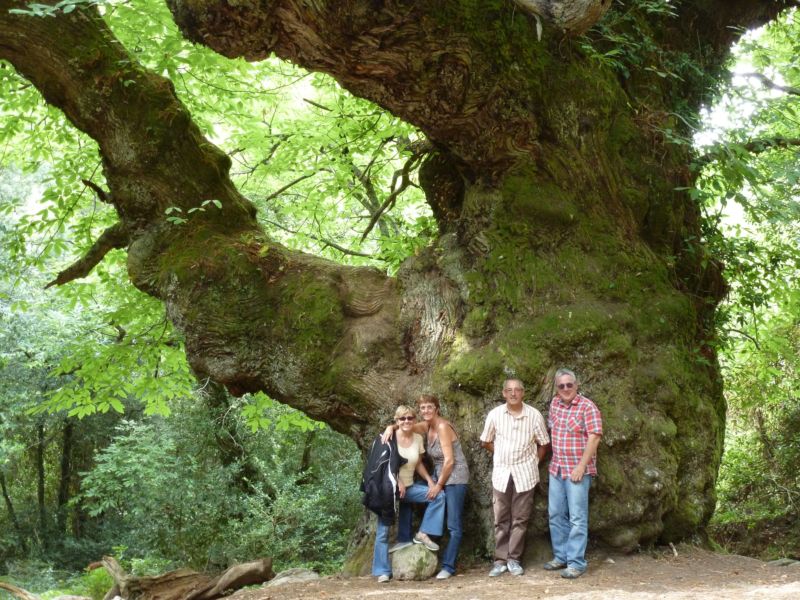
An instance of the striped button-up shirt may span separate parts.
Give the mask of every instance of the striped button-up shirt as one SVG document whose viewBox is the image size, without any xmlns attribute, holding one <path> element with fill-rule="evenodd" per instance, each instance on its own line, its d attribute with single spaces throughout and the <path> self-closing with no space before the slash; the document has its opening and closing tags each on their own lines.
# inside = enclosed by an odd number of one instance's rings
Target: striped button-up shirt
<svg viewBox="0 0 800 600">
<path fill-rule="evenodd" d="M 515 415 L 509 411 L 506 404 L 496 407 L 488 413 L 483 431 L 480 438 L 481 442 L 492 442 L 494 446 L 493 459 L 492 486 L 498 491 L 505 492 L 508 484 L 509 477 L 513 477 L 516 492 L 523 492 L 531 489 L 539 482 L 537 449 L 537 445 L 546 445 L 550 441 L 544 418 L 538 410 L 523 403 L 520 415 Z"/>
<path fill-rule="evenodd" d="M 570 404 L 566 404 L 557 396 L 552 399 L 548 415 L 548 422 L 552 435 L 552 457 L 549 469 L 550 474 L 557 476 L 559 467 L 561 478 L 567 478 L 580 461 L 587 444 L 589 434 L 602 435 L 602 420 L 600 411 L 592 401 L 582 395 L 577 395 Z M 592 456 L 587 466 L 586 474 L 597 475 L 596 462 L 596 456 Z"/>
</svg>

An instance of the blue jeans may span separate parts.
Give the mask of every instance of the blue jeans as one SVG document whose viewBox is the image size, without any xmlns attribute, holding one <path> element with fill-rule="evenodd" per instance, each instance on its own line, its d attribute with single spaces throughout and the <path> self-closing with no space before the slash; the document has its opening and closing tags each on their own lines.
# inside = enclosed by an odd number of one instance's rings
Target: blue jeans
<svg viewBox="0 0 800 600">
<path fill-rule="evenodd" d="M 463 535 L 462 522 L 462 516 L 464 503 L 467 490 L 467 484 L 453 484 L 445 486 L 446 503 L 446 516 L 447 528 L 449 532 L 449 538 L 448 543 L 445 549 L 442 561 L 442 568 L 452 574 L 455 574 L 455 566 L 461 541 Z"/>
<path fill-rule="evenodd" d="M 426 497 L 428 489 L 427 484 L 415 483 L 406 489 L 405 497 L 400 502 L 397 542 L 411 542 L 412 509 L 411 504 L 416 503 L 428 504 L 420 529 L 424 533 L 438 536 L 442 535 L 445 506 L 445 494 L 440 492 L 434 500 L 428 501 Z M 373 554 L 372 576 L 388 575 L 392 574 L 389 552 L 389 536 L 391 525 L 382 522 L 379 517 Z"/>
<path fill-rule="evenodd" d="M 388 575 L 392 574 L 391 564 L 389 556 L 389 535 L 391 527 L 391 523 L 386 524 L 378 516 L 378 521 L 373 554 L 372 572 L 372 576 Z"/>
<path fill-rule="evenodd" d="M 584 475 L 580 482 L 574 483 L 569 478 L 563 479 L 559 476 L 549 475 L 549 525 L 554 557 L 556 561 L 582 572 L 586 570 L 587 564 L 585 554 L 588 538 L 588 497 L 592 479 L 592 475 Z"/>
<path fill-rule="evenodd" d="M 413 512 L 411 504 L 428 504 L 419 531 L 431 535 L 440 536 L 443 532 L 446 496 L 444 492 L 440 492 L 432 502 L 427 499 L 428 488 L 427 484 L 417 482 L 406 488 L 405 496 L 400 500 L 397 542 L 407 542 L 412 541 L 411 533 Z"/>
</svg>

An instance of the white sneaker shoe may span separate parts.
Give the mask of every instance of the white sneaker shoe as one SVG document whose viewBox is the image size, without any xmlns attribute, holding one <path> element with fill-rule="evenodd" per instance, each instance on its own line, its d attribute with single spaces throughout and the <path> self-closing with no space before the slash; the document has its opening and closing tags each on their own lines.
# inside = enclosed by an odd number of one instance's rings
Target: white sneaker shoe
<svg viewBox="0 0 800 600">
<path fill-rule="evenodd" d="M 428 535 L 423 532 L 418 532 L 413 539 L 414 544 L 421 544 L 425 546 L 429 551 L 435 552 L 439 550 L 439 545 L 432 541 Z"/>
<path fill-rule="evenodd" d="M 387 583 L 390 581 L 391 577 L 390 575 L 385 574 L 378 576 L 377 581 L 379 583 Z"/>
<path fill-rule="evenodd" d="M 441 580 L 445 580 L 450 578 L 453 574 L 448 571 L 444 569 L 443 569 L 436 575 L 436 579 Z"/>
<path fill-rule="evenodd" d="M 501 575 L 507 571 L 507 564 L 500 562 L 496 562 L 491 570 L 490 569 L 489 576 L 492 577 L 496 577 Z"/>
<path fill-rule="evenodd" d="M 389 553 L 393 553 L 406 547 L 412 546 L 412 542 L 408 541 L 405 542 L 398 542 L 392 545 L 389 549 Z"/>
<path fill-rule="evenodd" d="M 518 561 L 511 559 L 507 561 L 507 569 L 512 575 L 519 576 L 523 575 L 524 571 L 523 567 L 522 567 Z"/>
</svg>

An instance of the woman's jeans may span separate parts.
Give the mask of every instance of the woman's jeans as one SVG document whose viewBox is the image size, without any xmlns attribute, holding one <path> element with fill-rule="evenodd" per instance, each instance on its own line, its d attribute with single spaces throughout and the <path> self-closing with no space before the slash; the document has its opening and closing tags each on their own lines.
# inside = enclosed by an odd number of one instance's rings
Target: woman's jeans
<svg viewBox="0 0 800 600">
<path fill-rule="evenodd" d="M 555 561 L 582 572 L 587 568 L 585 554 L 588 538 L 588 497 L 592 479 L 592 475 L 584 475 L 580 482 L 574 483 L 568 477 L 565 479 L 549 474 L 549 522 L 551 539 Z"/>
<path fill-rule="evenodd" d="M 446 504 L 446 516 L 447 528 L 449 532 L 449 539 L 442 560 L 442 569 L 452 574 L 455 574 L 455 567 L 461 540 L 463 535 L 462 522 L 463 509 L 467 490 L 467 484 L 452 484 L 445 486 Z"/>
<path fill-rule="evenodd" d="M 412 542 L 411 530 L 412 520 L 412 504 L 428 504 L 419 531 L 431 535 L 438 536 L 442 535 L 445 510 L 446 497 L 444 492 L 440 492 L 432 502 L 427 499 L 428 487 L 426 483 L 416 483 L 406 488 L 405 496 L 400 501 L 397 542 Z M 379 576 L 384 574 L 391 575 L 391 563 L 389 555 L 389 532 L 392 524 L 383 524 L 379 518 L 373 555 L 372 576 Z"/>
<path fill-rule="evenodd" d="M 387 575 L 392 575 L 391 564 L 388 550 L 389 548 L 389 534 L 391 526 L 391 522 L 387 524 L 382 521 L 379 516 L 373 554 L 372 573 L 373 576 Z"/>
</svg>

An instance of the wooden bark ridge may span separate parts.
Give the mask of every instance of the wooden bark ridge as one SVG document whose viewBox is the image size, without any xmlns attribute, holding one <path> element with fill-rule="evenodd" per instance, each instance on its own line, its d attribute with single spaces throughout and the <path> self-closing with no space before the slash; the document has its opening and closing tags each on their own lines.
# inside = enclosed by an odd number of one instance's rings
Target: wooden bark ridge
<svg viewBox="0 0 800 600">
<path fill-rule="evenodd" d="M 89 272 L 111 247 L 127 247 L 129 274 L 134 285 L 165 302 L 169 316 L 184 335 L 188 360 L 197 372 L 227 386 L 233 394 L 262 390 L 364 444 L 401 402 L 409 403 L 419 392 L 438 392 L 458 428 L 473 466 L 473 503 L 478 521 L 490 522 L 488 465 L 476 442 L 484 414 L 496 403 L 503 378 L 513 374 L 528 383 L 527 400 L 545 412 L 555 368 L 568 365 L 584 376 L 584 388 L 603 410 L 605 425 L 597 485 L 593 487 L 592 533 L 615 547 L 632 548 L 643 541 L 679 539 L 702 527 L 713 511 L 715 478 L 721 452 L 725 409 L 713 342 L 713 313 L 725 289 L 717 263 L 700 242 L 699 211 L 685 192 L 692 184 L 688 148 L 668 143 L 664 130 L 683 127 L 676 110 L 696 111 L 722 66 L 736 31 L 765 22 L 793 2 L 681 2 L 669 21 L 639 10 L 637 28 L 654 46 L 704 66 L 706 77 L 661 78 L 643 67 L 623 81 L 567 35 L 585 29 L 609 8 L 606 1 L 379 0 L 232 2 L 221 0 L 168 0 L 183 35 L 226 55 L 258 60 L 272 54 L 335 77 L 344 87 L 420 127 L 435 149 L 421 166 L 419 179 L 441 231 L 436 243 L 405 263 L 396 279 L 374 269 L 346 267 L 282 247 L 263 234 L 253 206 L 230 182 L 228 157 L 204 138 L 167 80 L 137 65 L 92 7 L 41 19 L 8 12 L 22 3 L 0 0 L 0 57 L 9 61 L 79 128 L 98 142 L 107 189 L 101 196 L 116 209 L 120 222 L 99 238 L 93 250 L 55 280 L 59 285 Z M 168 208 L 202 208 L 179 228 L 166 220 Z"/>
</svg>

